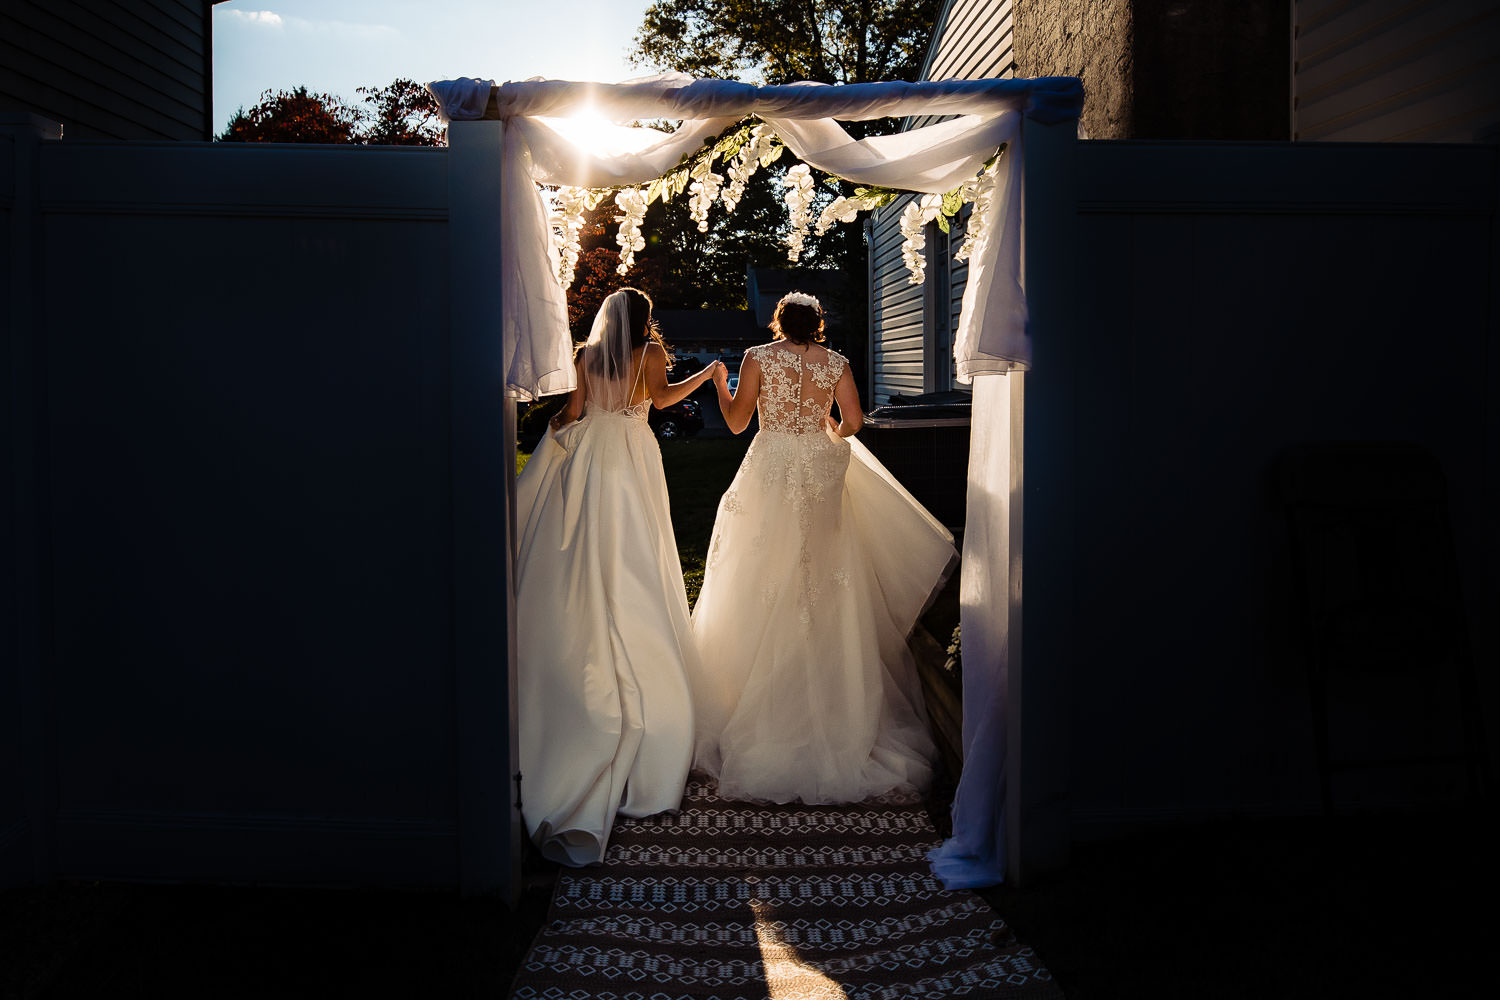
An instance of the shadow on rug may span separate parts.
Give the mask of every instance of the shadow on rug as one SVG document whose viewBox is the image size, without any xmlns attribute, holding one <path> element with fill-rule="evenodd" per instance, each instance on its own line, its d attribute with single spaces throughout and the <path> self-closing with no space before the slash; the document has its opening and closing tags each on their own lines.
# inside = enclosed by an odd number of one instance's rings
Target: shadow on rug
<svg viewBox="0 0 1500 1000">
<path fill-rule="evenodd" d="M 931 873 L 925 855 L 939 840 L 920 802 L 886 797 L 851 806 L 762 806 L 718 800 L 709 782 L 696 776 L 688 784 L 681 814 L 617 821 L 603 865 L 561 871 L 546 924 L 517 972 L 512 995 L 518 1000 L 670 1000 L 674 998 L 904 1000 L 908 998 L 1060 998 L 1063 994 L 1030 949 L 1020 944 L 988 904 L 973 892 L 944 890 Z"/>
</svg>

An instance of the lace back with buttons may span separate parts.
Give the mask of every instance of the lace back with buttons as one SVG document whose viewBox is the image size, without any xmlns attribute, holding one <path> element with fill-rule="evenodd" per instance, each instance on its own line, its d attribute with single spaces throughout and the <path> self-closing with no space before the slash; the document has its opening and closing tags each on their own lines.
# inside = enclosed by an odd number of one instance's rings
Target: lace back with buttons
<svg viewBox="0 0 1500 1000">
<path fill-rule="evenodd" d="M 762 369 L 758 404 L 761 429 L 796 434 L 821 433 L 824 418 L 829 414 L 838 382 L 847 363 L 846 358 L 831 350 L 809 349 L 806 355 L 796 348 L 772 344 L 752 348 L 748 354 L 756 359 Z"/>
</svg>

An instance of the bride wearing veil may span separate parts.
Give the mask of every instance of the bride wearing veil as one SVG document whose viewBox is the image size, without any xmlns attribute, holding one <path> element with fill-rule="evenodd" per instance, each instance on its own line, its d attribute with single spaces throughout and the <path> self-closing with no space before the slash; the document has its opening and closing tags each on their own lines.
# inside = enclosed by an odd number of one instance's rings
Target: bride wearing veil
<svg viewBox="0 0 1500 1000">
<path fill-rule="evenodd" d="M 576 359 L 577 386 L 529 461 L 517 484 L 517 587 L 519 723 L 522 810 L 529 833 L 546 858 L 579 866 L 602 861 L 616 812 L 636 818 L 679 807 L 692 756 L 694 729 L 687 675 L 698 668 L 682 574 L 673 531 L 660 449 L 646 421 L 650 407 L 676 404 L 714 374 L 717 363 L 678 383 L 667 382 L 668 360 L 645 293 L 629 287 L 607 296 Z"/>
</svg>

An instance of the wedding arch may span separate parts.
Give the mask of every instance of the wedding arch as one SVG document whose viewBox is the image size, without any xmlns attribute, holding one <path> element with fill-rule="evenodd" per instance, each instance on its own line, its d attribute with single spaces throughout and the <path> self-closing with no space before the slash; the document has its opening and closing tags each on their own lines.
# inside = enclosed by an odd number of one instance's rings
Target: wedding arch
<svg viewBox="0 0 1500 1000">
<path fill-rule="evenodd" d="M 494 121 L 504 125 L 463 159 L 450 162 L 450 188 L 472 180 L 494 186 L 470 208 L 498 215 L 499 275 L 490 259 L 449 262 L 467 277 L 488 276 L 498 294 L 488 314 L 452 317 L 453 324 L 498 320 L 504 391 L 522 402 L 574 388 L 565 294 L 576 255 L 576 227 L 583 211 L 611 194 L 621 212 L 622 269 L 643 243 L 638 228 L 649 200 L 689 193 L 693 216 L 701 221 L 715 199 L 732 209 L 749 174 L 782 144 L 811 168 L 864 187 L 828 206 L 817 223 L 821 230 L 885 203 L 896 190 L 922 194 L 901 220 L 909 270 L 921 281 L 917 238 L 926 223 L 973 201 L 968 243 L 969 274 L 954 342 L 956 378 L 975 387 L 961 607 L 965 652 L 963 766 L 954 804 L 954 836 L 933 855 L 934 870 L 950 888 L 1001 882 L 1005 871 L 1006 692 L 1010 625 L 1005 609 L 1020 581 L 1011 571 L 1011 494 L 1018 486 L 1008 444 L 1011 403 L 986 387 L 1007 381 L 979 377 L 1027 370 L 1032 359 L 1021 235 L 1025 201 L 1023 119 L 1049 125 L 1076 121 L 1082 105 L 1082 82 L 1072 77 L 830 85 L 808 83 L 764 86 L 668 74 L 614 85 L 538 79 L 502 84 L 471 78 L 428 83 L 450 127 L 450 145 L 458 146 L 451 123 Z M 911 131 L 855 140 L 837 122 L 896 116 L 955 116 Z M 794 257 L 811 225 L 811 179 L 795 167 L 788 180 Z M 617 124 L 640 119 L 680 120 L 673 132 Z M 450 222 L 495 229 L 495 217 Z M 555 189 L 550 210 L 541 185 Z"/>
</svg>

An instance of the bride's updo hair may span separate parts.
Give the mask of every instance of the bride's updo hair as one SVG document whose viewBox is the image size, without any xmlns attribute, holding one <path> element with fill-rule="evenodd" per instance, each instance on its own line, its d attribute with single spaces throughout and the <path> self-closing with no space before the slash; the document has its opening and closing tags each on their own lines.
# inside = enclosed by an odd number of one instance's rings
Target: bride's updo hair
<svg viewBox="0 0 1500 1000">
<path fill-rule="evenodd" d="M 789 293 L 778 302 L 770 325 L 776 340 L 784 340 L 799 344 L 820 343 L 825 340 L 823 311 L 817 299 L 808 293 L 794 291 Z"/>
</svg>

